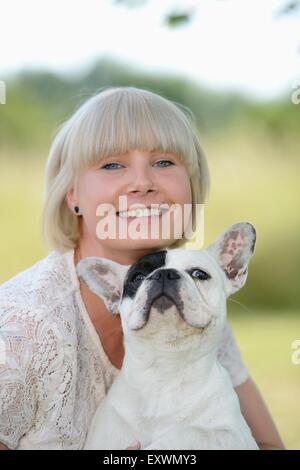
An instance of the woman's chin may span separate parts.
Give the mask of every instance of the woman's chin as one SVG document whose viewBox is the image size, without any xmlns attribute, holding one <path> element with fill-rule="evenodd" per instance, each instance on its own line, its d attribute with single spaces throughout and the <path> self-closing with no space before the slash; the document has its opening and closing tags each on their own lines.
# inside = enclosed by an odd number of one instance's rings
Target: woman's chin
<svg viewBox="0 0 300 470">
<path fill-rule="evenodd" d="M 165 249 L 175 242 L 171 239 L 133 239 L 127 238 L 129 239 L 124 239 L 112 240 L 111 243 L 107 240 L 105 245 L 110 246 L 110 249 L 117 251 L 123 251 L 123 250 L 127 252 L 131 251 L 156 250 Z M 143 256 L 144 254 L 140 255 Z"/>
</svg>

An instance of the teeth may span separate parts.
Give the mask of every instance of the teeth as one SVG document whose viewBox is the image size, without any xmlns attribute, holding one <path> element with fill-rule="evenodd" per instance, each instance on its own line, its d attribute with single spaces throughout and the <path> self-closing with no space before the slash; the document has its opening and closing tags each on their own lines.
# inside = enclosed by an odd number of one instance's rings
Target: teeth
<svg viewBox="0 0 300 470">
<path fill-rule="evenodd" d="M 119 217 L 123 218 L 134 217 L 145 217 L 158 216 L 162 214 L 165 210 L 164 210 L 156 208 L 152 209 L 139 209 L 135 210 L 123 211 L 119 212 Z"/>
</svg>

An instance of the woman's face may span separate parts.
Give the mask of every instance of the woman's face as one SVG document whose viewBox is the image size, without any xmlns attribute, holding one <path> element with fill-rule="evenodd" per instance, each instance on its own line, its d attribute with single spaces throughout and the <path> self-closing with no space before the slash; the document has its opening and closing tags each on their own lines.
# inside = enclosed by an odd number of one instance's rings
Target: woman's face
<svg viewBox="0 0 300 470">
<path fill-rule="evenodd" d="M 192 200 L 190 181 L 185 164 L 179 158 L 176 154 L 165 154 L 161 152 L 134 149 L 125 154 L 105 158 L 96 165 L 83 171 L 78 177 L 75 186 L 67 193 L 67 200 L 69 207 L 73 210 L 75 205 L 79 206 L 81 223 L 81 236 L 79 244 L 86 256 L 103 256 L 124 264 L 131 264 L 141 257 L 150 252 L 170 246 L 180 237 L 174 232 L 176 221 L 183 219 L 184 204 L 191 204 Z M 163 215 L 141 216 L 128 218 L 120 216 L 115 212 L 129 210 L 134 207 L 149 207 L 154 204 L 158 206 L 164 203 L 166 207 L 174 205 L 175 215 L 167 211 Z M 110 227 L 110 236 L 104 240 L 104 235 L 98 235 L 103 233 L 104 223 L 107 223 L 105 231 Z M 137 239 L 137 233 L 143 234 L 143 239 Z M 178 220 L 178 210 L 182 212 Z M 110 212 L 105 211 L 109 206 Z M 186 225 L 179 225 L 182 229 Z M 164 223 L 164 232 L 161 231 Z M 163 234 L 168 237 L 163 238 Z"/>
</svg>

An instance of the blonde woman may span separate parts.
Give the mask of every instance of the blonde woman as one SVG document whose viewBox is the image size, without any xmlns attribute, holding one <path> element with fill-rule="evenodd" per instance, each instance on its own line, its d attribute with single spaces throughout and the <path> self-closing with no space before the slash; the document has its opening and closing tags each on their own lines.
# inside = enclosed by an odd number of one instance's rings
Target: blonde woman
<svg viewBox="0 0 300 470">
<path fill-rule="evenodd" d="M 149 91 L 132 87 L 106 88 L 88 100 L 60 128 L 51 147 L 46 167 L 46 185 L 43 220 L 45 238 L 51 250 L 47 257 L 0 286 L 0 321 L 1 341 L 5 345 L 0 366 L 0 440 L 2 449 L 82 449 L 93 414 L 107 393 L 122 364 L 124 354 L 120 318 L 111 314 L 101 299 L 91 292 L 77 277 L 76 265 L 80 259 L 91 256 L 105 257 L 124 265 L 132 264 L 145 254 L 165 248 L 185 247 L 185 238 L 176 238 L 172 226 L 168 239 L 159 238 L 137 239 L 114 237 L 102 239 L 97 235 L 98 214 L 96 209 L 102 204 L 108 204 L 115 209 L 109 216 L 119 226 L 122 222 L 118 215 L 120 196 L 126 196 L 127 210 L 137 203 L 147 207 L 153 204 L 179 205 L 192 204 L 194 217 L 194 206 L 205 201 L 209 185 L 207 164 L 199 143 L 191 116 L 185 108 Z M 284 448 L 265 405 L 242 360 L 230 328 L 227 324 L 218 358 L 227 369 L 239 398 L 242 412 L 260 448 Z"/>
</svg>

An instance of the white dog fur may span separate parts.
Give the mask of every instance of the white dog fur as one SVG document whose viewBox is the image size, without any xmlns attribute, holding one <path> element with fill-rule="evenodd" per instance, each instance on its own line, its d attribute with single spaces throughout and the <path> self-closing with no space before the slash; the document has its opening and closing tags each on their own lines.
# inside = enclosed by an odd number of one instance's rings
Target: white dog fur
<svg viewBox="0 0 300 470">
<path fill-rule="evenodd" d="M 132 266 L 121 265 L 108 259 L 94 257 L 83 259 L 77 266 L 78 274 L 91 290 L 101 297 L 112 314 L 120 314 L 124 336 L 125 355 L 121 371 L 94 415 L 86 441 L 85 449 L 125 449 L 136 439 L 140 440 L 142 449 L 259 449 L 241 413 L 239 401 L 227 372 L 217 360 L 217 352 L 226 318 L 226 301 L 228 296 L 241 288 L 246 281 L 248 264 L 254 249 L 256 236 L 254 227 L 245 221 L 232 226 L 221 234 L 216 241 L 205 250 L 192 250 L 172 249 L 153 253 L 144 257 Z M 168 296 L 154 299 L 158 291 Z M 162 274 L 168 282 L 163 283 Z"/>
</svg>

